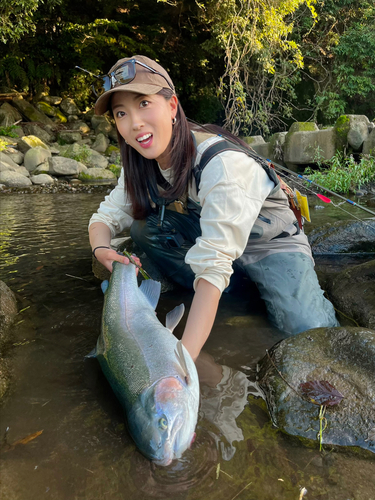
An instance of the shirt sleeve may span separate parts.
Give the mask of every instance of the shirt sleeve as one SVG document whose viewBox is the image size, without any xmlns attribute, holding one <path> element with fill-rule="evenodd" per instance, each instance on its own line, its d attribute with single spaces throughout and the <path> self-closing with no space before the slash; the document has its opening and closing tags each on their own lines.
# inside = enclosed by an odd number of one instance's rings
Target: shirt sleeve
<svg viewBox="0 0 375 500">
<path fill-rule="evenodd" d="M 215 156 L 207 165 L 202 172 L 199 194 L 200 202 L 202 208 L 200 222 L 202 235 L 196 239 L 196 243 L 188 252 L 185 259 L 195 274 L 194 288 L 201 277 L 214 285 L 222 292 L 229 285 L 230 277 L 233 272 L 232 267 L 233 260 L 239 258 L 243 253 L 247 244 L 252 227 L 260 211 L 264 201 L 273 188 L 274 184 L 260 165 L 244 153 L 229 151 Z"/>
<path fill-rule="evenodd" d="M 104 201 L 101 203 L 97 212 L 93 214 L 89 222 L 89 226 L 95 222 L 100 222 L 106 224 L 110 229 L 112 239 L 126 228 L 130 227 L 133 221 L 132 215 L 132 206 L 126 192 L 124 182 L 124 173 L 122 169 L 117 186 L 112 190 L 110 194 L 106 196 Z"/>
</svg>

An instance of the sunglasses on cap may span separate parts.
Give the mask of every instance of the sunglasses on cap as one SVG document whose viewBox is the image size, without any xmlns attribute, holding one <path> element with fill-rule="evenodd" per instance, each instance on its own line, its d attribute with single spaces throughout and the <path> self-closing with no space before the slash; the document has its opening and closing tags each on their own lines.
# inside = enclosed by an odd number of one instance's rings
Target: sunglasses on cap
<svg viewBox="0 0 375 500">
<path fill-rule="evenodd" d="M 114 71 L 106 75 L 96 75 L 85 69 L 78 66 L 74 67 L 85 72 L 98 79 L 98 82 L 92 86 L 94 94 L 98 97 L 103 93 L 108 91 L 119 85 L 125 85 L 133 81 L 136 75 L 136 64 L 137 64 L 145 68 L 151 72 L 160 76 L 165 80 L 172 91 L 174 92 L 174 88 L 164 75 L 147 65 L 135 59 L 131 59 L 121 64 L 115 71 Z"/>
</svg>

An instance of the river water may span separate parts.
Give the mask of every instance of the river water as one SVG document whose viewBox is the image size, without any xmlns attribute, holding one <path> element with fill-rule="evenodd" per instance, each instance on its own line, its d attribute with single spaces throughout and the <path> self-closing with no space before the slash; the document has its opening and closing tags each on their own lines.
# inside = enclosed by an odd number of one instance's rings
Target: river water
<svg viewBox="0 0 375 500">
<path fill-rule="evenodd" d="M 240 294 L 223 294 L 215 325 L 198 365 L 201 382 L 201 402 L 196 441 L 183 457 L 166 468 L 154 466 L 137 451 L 127 432 L 121 409 L 95 360 L 84 360 L 84 356 L 94 348 L 99 331 L 103 299 L 99 281 L 92 276 L 90 251 L 87 236 L 87 221 L 103 198 L 103 194 L 5 195 L 1 199 L 1 254 L 0 277 L 17 295 L 20 312 L 11 331 L 11 339 L 2 350 L 11 368 L 11 386 L 1 408 L 0 437 L 5 436 L 1 448 L 0 498 L 15 500 L 179 499 L 194 500 L 297 500 L 302 498 L 301 487 L 306 489 L 305 500 L 375 500 L 375 461 L 355 454 L 334 450 L 321 455 L 313 442 L 309 447 L 272 427 L 264 401 L 254 394 L 256 389 L 252 382 L 256 363 L 283 335 L 268 324 L 264 308 L 255 292 L 250 290 L 245 298 Z M 189 308 L 193 293 L 179 290 L 163 294 L 157 309 L 160 318 L 182 301 Z M 342 216 L 340 212 L 328 214 L 318 210 L 312 214 L 317 223 Z M 177 328 L 176 335 L 182 334 L 184 322 Z"/>
</svg>

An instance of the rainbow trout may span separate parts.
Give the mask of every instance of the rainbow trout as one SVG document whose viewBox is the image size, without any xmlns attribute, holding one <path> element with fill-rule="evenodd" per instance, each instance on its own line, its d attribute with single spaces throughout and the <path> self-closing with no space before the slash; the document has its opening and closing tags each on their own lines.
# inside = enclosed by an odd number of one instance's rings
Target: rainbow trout
<svg viewBox="0 0 375 500">
<path fill-rule="evenodd" d="M 182 304 L 166 315 L 166 328 L 158 321 L 155 310 L 160 294 L 161 283 L 146 279 L 138 288 L 135 265 L 115 262 L 108 288 L 105 293 L 101 333 L 98 339 L 96 348 L 89 356 L 97 358 L 106 377 L 125 411 L 130 433 L 138 448 L 145 456 L 159 465 L 168 465 L 172 460 L 181 456 L 194 440 L 199 404 L 199 383 L 195 364 L 182 343 L 171 333 L 185 312 Z"/>
</svg>

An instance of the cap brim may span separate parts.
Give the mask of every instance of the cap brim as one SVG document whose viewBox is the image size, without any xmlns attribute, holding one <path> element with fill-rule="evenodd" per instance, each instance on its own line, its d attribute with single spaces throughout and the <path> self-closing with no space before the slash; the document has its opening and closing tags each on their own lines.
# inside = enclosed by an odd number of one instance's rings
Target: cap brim
<svg viewBox="0 0 375 500">
<path fill-rule="evenodd" d="M 111 95 L 116 92 L 131 92 L 138 93 L 146 95 L 152 95 L 157 93 L 165 87 L 152 84 L 144 84 L 130 83 L 125 85 L 121 85 L 110 90 L 101 95 L 98 99 L 95 104 L 95 115 L 101 115 L 105 113 L 105 112 L 109 110 L 109 103 Z"/>
</svg>

